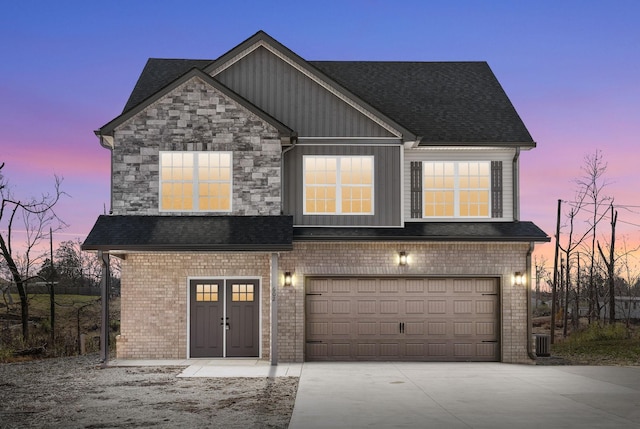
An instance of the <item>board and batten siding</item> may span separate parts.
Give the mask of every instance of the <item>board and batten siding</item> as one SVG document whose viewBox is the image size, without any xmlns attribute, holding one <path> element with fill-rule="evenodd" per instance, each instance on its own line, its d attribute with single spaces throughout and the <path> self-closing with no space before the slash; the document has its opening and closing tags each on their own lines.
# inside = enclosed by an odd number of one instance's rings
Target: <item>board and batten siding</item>
<svg viewBox="0 0 640 429">
<path fill-rule="evenodd" d="M 404 218 L 405 222 L 420 221 L 424 221 L 425 218 L 411 218 L 411 162 L 432 161 L 502 161 L 502 217 L 497 217 L 487 218 L 488 221 L 513 221 L 513 165 L 512 163 L 514 154 L 512 150 L 489 150 L 485 151 L 477 150 L 454 150 L 452 151 L 440 150 L 435 151 L 431 150 L 418 149 L 405 151 L 404 160 Z M 464 221 L 464 218 L 453 219 L 455 220 Z"/>
<path fill-rule="evenodd" d="M 299 137 L 394 137 L 391 133 L 304 74 L 265 48 L 260 47 L 215 76 L 222 83 L 280 121 L 298 132 Z"/>
<path fill-rule="evenodd" d="M 283 190 L 284 214 L 294 215 L 294 225 L 301 226 L 351 226 L 378 227 L 401 226 L 401 212 L 401 145 L 394 146 L 380 145 L 375 146 L 361 145 L 344 145 L 340 146 L 318 145 L 300 145 L 295 147 L 285 155 Z M 303 215 L 303 159 L 305 155 L 328 156 L 374 156 L 374 215 Z"/>
</svg>

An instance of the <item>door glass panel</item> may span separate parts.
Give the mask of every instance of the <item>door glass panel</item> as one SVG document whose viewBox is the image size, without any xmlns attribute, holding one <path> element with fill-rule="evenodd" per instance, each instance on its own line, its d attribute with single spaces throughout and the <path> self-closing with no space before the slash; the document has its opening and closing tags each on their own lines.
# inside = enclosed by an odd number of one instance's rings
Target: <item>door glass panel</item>
<svg viewBox="0 0 640 429">
<path fill-rule="evenodd" d="M 254 284 L 232 284 L 232 301 L 237 302 L 242 302 L 247 301 L 251 302 L 254 301 Z"/>
<path fill-rule="evenodd" d="M 218 302 L 218 284 L 196 284 L 196 302 Z"/>
</svg>

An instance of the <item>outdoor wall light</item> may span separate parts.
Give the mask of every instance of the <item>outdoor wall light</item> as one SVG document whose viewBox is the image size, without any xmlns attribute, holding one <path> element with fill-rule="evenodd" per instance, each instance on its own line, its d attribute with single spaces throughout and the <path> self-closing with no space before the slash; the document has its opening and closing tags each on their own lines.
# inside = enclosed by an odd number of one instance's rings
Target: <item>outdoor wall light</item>
<svg viewBox="0 0 640 429">
<path fill-rule="evenodd" d="M 292 284 L 292 276 L 291 272 L 287 271 L 284 275 L 284 286 L 291 286 Z"/>
<path fill-rule="evenodd" d="M 524 285 L 525 280 L 524 275 L 522 272 L 515 272 L 513 278 L 513 284 L 517 286 L 521 286 Z"/>
<path fill-rule="evenodd" d="M 400 266 L 404 266 L 407 265 L 408 261 L 408 257 L 406 253 L 406 252 L 403 251 L 399 253 L 399 264 Z"/>
</svg>

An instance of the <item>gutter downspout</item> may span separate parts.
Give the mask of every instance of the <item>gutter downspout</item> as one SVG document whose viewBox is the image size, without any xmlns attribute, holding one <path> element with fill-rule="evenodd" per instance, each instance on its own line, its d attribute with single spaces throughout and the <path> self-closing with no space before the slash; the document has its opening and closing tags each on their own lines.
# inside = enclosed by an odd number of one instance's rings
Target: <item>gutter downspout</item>
<svg viewBox="0 0 640 429">
<path fill-rule="evenodd" d="M 513 192 L 513 221 L 519 221 L 520 212 L 519 195 L 519 163 L 520 147 L 515 147 L 515 154 L 513 160 L 512 172 Z"/>
<path fill-rule="evenodd" d="M 272 253 L 270 265 L 271 271 L 271 277 L 270 281 L 271 285 L 271 312 L 270 316 L 271 322 L 271 341 L 270 362 L 272 366 L 277 366 L 278 362 L 278 303 L 277 298 L 279 274 L 279 253 Z M 280 174 L 281 182 L 280 187 L 281 191 L 280 212 L 282 215 L 284 212 L 284 197 L 285 191 L 284 168 L 284 158 L 286 153 L 287 153 L 295 147 L 295 139 L 290 137 L 291 146 L 283 150 L 281 154 L 280 165 Z"/>
<path fill-rule="evenodd" d="M 109 361 L 109 308 L 110 286 L 110 274 L 109 252 L 98 251 L 98 258 L 102 264 L 101 293 L 101 301 L 102 310 L 101 321 L 100 340 L 101 364 L 102 368 L 106 368 Z"/>
<path fill-rule="evenodd" d="M 283 150 L 281 156 L 280 164 L 281 186 L 281 199 L 280 203 L 281 207 L 280 214 L 284 214 L 284 198 L 286 187 L 285 189 L 284 170 L 284 162 L 285 154 L 291 150 L 295 148 L 295 140 L 291 140 L 291 146 Z"/>
<path fill-rule="evenodd" d="M 532 338 L 532 315 L 531 300 L 532 296 L 531 287 L 531 270 L 532 266 L 531 261 L 531 256 L 535 246 L 534 242 L 529 242 L 529 248 L 526 255 L 526 279 L 525 283 L 527 288 L 527 292 L 526 296 L 527 302 L 526 309 L 527 307 L 527 352 L 530 359 L 534 361 L 538 358 L 533 351 Z"/>
<path fill-rule="evenodd" d="M 278 273 L 278 253 L 272 253 L 270 266 L 271 272 L 270 287 L 271 285 L 271 312 L 270 316 L 271 322 L 271 327 L 270 344 L 271 342 L 270 358 L 272 366 L 277 366 L 278 362 L 278 305 L 277 301 L 278 281 L 279 276 Z"/>
<path fill-rule="evenodd" d="M 110 151 L 110 203 L 109 214 L 111 215 L 113 212 L 113 152 L 114 146 L 113 141 L 113 137 L 109 137 L 105 136 L 98 130 L 94 132 L 100 141 L 100 145 Z"/>
</svg>

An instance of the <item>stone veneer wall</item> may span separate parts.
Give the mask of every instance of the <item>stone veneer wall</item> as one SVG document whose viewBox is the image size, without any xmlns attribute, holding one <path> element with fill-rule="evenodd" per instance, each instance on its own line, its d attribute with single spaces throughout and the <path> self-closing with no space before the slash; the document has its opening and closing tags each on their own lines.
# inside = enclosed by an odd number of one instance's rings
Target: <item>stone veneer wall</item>
<svg viewBox="0 0 640 429">
<path fill-rule="evenodd" d="M 278 334 L 279 360 L 286 362 L 302 362 L 304 357 L 305 315 L 304 303 L 305 299 L 304 276 L 329 275 L 403 276 L 408 275 L 443 276 L 483 276 L 500 278 L 501 361 L 512 363 L 531 363 L 527 351 L 527 287 L 511 285 L 513 272 L 525 272 L 528 243 L 472 243 L 450 242 L 431 243 L 399 242 L 376 243 L 320 242 L 296 242 L 292 252 L 281 255 L 279 266 L 280 272 L 289 271 L 294 273 L 295 285 L 287 288 L 279 287 L 278 302 L 279 319 Z M 410 265 L 402 267 L 398 266 L 398 255 L 400 251 L 408 252 Z"/>
<path fill-rule="evenodd" d="M 122 263 L 121 292 L 121 333 L 116 342 L 117 357 L 121 359 L 185 359 L 187 355 L 187 315 L 188 277 L 240 277 L 261 278 L 261 303 L 262 357 L 267 360 L 270 355 L 270 255 L 262 253 L 245 253 L 241 254 L 223 253 L 212 254 L 206 253 L 143 253 L 139 254 L 128 254 Z"/>
<path fill-rule="evenodd" d="M 198 78 L 193 78 L 175 89 L 118 127 L 115 132 L 115 145 L 112 155 L 112 212 L 117 215 L 155 215 L 159 213 L 159 151 L 233 151 L 233 190 L 232 213 L 223 213 L 237 215 L 280 215 L 280 173 L 281 143 L 276 129 Z"/>
</svg>

